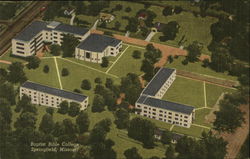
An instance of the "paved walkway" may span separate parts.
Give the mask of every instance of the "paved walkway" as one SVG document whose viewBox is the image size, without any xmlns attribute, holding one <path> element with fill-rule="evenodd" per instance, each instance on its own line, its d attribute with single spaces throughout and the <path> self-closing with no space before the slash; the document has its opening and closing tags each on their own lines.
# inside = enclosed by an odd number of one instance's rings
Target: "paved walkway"
<svg viewBox="0 0 250 159">
<path fill-rule="evenodd" d="M 55 64 L 58 78 L 59 83 L 60 87 L 60 89 L 63 89 L 61 80 L 60 76 L 60 72 L 59 71 L 57 62 L 56 57 L 53 57 L 54 59 Z"/>
<path fill-rule="evenodd" d="M 0 60 L 0 63 L 8 64 L 12 64 L 12 62 L 5 60 Z"/>
<path fill-rule="evenodd" d="M 125 34 L 125 37 L 129 37 L 130 33 L 128 30 Z"/>
<path fill-rule="evenodd" d="M 150 41 L 152 38 L 156 33 L 157 32 L 151 31 L 146 38 L 145 41 L 150 42 Z"/>
<path fill-rule="evenodd" d="M 96 20 L 94 24 L 91 29 L 92 30 L 96 30 L 99 20 Z"/>
<path fill-rule="evenodd" d="M 73 25 L 74 24 L 74 20 L 76 15 L 74 11 L 72 14 L 72 16 L 70 20 L 70 25 Z"/>
</svg>

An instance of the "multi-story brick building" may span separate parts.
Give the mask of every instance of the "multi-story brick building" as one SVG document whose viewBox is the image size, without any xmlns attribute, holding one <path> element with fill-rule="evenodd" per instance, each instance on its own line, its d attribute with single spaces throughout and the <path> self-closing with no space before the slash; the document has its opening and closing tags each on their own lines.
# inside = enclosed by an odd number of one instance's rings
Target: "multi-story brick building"
<svg viewBox="0 0 250 159">
<path fill-rule="evenodd" d="M 195 116 L 194 107 L 163 100 L 161 99 L 171 85 L 174 81 L 176 76 L 176 69 L 161 68 L 149 83 L 146 88 L 145 87 L 135 105 L 136 109 L 136 114 L 140 114 L 140 115 L 162 121 L 168 123 L 189 128 L 190 127 Z"/>
<path fill-rule="evenodd" d="M 27 81 L 21 85 L 20 90 L 20 97 L 21 99 L 24 94 L 31 98 L 31 103 L 34 104 L 41 105 L 58 108 L 59 104 L 63 101 L 74 102 L 79 103 L 81 107 L 80 108 L 81 110 L 85 110 L 87 108 L 88 104 L 88 97 L 84 95 L 76 93 L 58 89 L 28 81 Z"/>
</svg>

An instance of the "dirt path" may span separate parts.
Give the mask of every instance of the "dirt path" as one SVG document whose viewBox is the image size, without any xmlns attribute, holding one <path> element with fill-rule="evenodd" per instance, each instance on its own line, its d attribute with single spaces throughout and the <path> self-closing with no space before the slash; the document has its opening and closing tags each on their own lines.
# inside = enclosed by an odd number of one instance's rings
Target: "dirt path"
<svg viewBox="0 0 250 159">
<path fill-rule="evenodd" d="M 0 60 L 0 63 L 9 64 L 13 63 L 12 62 L 4 60 Z"/>
<path fill-rule="evenodd" d="M 112 35 L 117 39 L 122 40 L 123 42 L 135 45 L 144 46 L 144 47 L 150 43 L 152 43 L 153 44 L 155 48 L 160 49 L 162 52 L 162 57 L 158 63 L 156 63 L 155 67 L 163 67 L 166 62 L 169 55 L 173 55 L 174 56 L 176 55 L 181 56 L 185 56 L 187 55 L 187 51 L 182 49 L 166 45 L 152 42 L 148 42 L 144 40 L 128 37 L 122 35 L 114 34 Z M 210 56 L 208 55 L 202 54 L 200 58 L 200 60 L 204 60 L 206 58 L 210 59 Z M 95 30 L 91 30 L 91 33 L 103 34 L 104 33 L 103 31 Z"/>
<path fill-rule="evenodd" d="M 246 122 L 242 124 L 242 127 L 236 129 L 235 133 L 232 134 L 226 133 L 219 134 L 223 139 L 228 142 L 227 149 L 227 154 L 225 158 L 223 159 L 235 159 L 241 148 L 241 147 L 246 139 L 249 132 L 249 105 L 241 105 L 240 108 L 240 110 L 246 113 L 244 116 Z M 218 136 L 218 133 L 216 133 L 217 134 Z"/>
</svg>

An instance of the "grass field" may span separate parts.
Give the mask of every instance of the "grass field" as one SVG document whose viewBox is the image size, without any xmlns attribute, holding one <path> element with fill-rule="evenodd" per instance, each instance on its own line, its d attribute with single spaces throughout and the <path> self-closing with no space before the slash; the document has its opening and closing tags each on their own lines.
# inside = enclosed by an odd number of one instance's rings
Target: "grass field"
<svg viewBox="0 0 250 159">
<path fill-rule="evenodd" d="M 0 57 L 1 60 L 4 60 L 14 62 L 27 62 L 25 60 L 17 57 L 14 57 L 10 56 L 11 52 L 11 49 L 10 49 L 6 52 L 8 53 L 6 53 L 1 56 Z"/>
<path fill-rule="evenodd" d="M 203 128 L 196 126 L 192 125 L 190 128 L 186 128 L 175 126 L 174 127 L 172 130 L 174 132 L 175 132 L 183 134 L 188 135 L 195 137 L 201 137 L 201 135 L 203 131 L 208 132 L 209 130 L 210 129 Z"/>
<path fill-rule="evenodd" d="M 202 64 L 202 62 L 190 63 L 187 64 L 189 65 L 183 65 L 182 62 L 185 58 L 186 57 L 181 56 L 177 58 L 179 59 L 174 59 L 174 60 L 171 64 L 167 63 L 166 62 L 165 67 L 176 68 L 178 70 L 183 70 L 196 73 L 212 76 L 219 77 L 217 78 L 222 78 L 230 80 L 232 80 L 236 81 L 237 79 L 237 77 L 228 75 L 226 72 L 224 73 L 215 72 L 215 71 L 209 68 L 205 68 L 201 66 Z"/>
<path fill-rule="evenodd" d="M 196 110 L 195 113 L 195 118 L 194 123 L 200 125 L 202 125 L 210 127 L 213 125 L 211 124 L 206 122 L 205 117 L 207 115 L 210 113 L 211 109 L 198 109 L 200 110 Z"/>
<path fill-rule="evenodd" d="M 110 73 L 119 76 L 119 77 L 126 76 L 127 73 L 135 73 L 139 75 L 141 75 L 143 72 L 140 71 L 141 64 L 143 59 L 144 59 L 143 54 L 146 51 L 143 49 L 133 47 L 129 47 L 123 55 L 121 55 L 121 57 L 117 63 L 115 63 L 115 64 L 109 72 Z M 141 59 L 135 59 L 132 57 L 132 53 L 136 50 L 142 51 L 141 52 Z"/>
<path fill-rule="evenodd" d="M 204 96 L 203 83 L 199 81 L 196 81 L 179 77 L 178 76 L 171 86 L 167 91 L 163 98 L 163 99 L 171 101 L 188 105 L 193 106 L 197 108 L 202 107 L 204 107 Z"/>
</svg>

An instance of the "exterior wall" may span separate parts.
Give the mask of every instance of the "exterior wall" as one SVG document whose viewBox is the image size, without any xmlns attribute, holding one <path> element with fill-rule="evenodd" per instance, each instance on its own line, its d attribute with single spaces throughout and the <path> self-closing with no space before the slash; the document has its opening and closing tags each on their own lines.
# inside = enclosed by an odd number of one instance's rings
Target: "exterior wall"
<svg viewBox="0 0 250 159">
<path fill-rule="evenodd" d="M 193 118 L 193 113 L 189 115 L 181 113 L 168 110 L 154 107 L 148 105 L 137 103 L 136 104 L 136 109 L 140 110 L 135 113 L 146 117 L 147 117 L 162 121 L 168 123 L 188 128 L 191 126 Z"/>
<path fill-rule="evenodd" d="M 102 63 L 102 58 L 108 56 L 117 56 L 118 53 L 119 55 L 120 50 L 122 47 L 122 42 L 120 43 L 115 47 L 109 46 L 102 52 L 93 52 L 85 50 L 78 48 L 75 49 L 75 58 L 78 59 L 85 61 L 87 61 L 95 63 Z M 88 53 L 90 53 L 90 58 L 87 58 L 86 55 Z"/>
<path fill-rule="evenodd" d="M 20 99 L 25 94 L 31 98 L 31 102 L 32 104 L 41 105 L 57 108 L 61 102 L 65 100 L 69 102 L 75 102 L 80 104 L 81 108 L 79 109 L 84 110 L 87 108 L 88 104 L 88 98 L 87 98 L 82 102 L 81 103 L 77 101 L 72 100 L 65 98 L 45 93 L 30 89 L 22 87 L 20 87 Z"/>
<path fill-rule="evenodd" d="M 175 70 L 168 79 L 169 80 L 166 80 L 164 84 L 162 86 L 160 90 L 156 93 L 155 97 L 159 99 L 161 99 L 172 84 L 176 78 L 176 70 Z"/>
<path fill-rule="evenodd" d="M 22 41 L 14 39 L 12 39 L 12 53 L 13 55 L 25 57 L 33 55 L 30 51 L 30 49 L 29 42 Z"/>
</svg>

